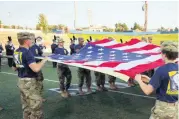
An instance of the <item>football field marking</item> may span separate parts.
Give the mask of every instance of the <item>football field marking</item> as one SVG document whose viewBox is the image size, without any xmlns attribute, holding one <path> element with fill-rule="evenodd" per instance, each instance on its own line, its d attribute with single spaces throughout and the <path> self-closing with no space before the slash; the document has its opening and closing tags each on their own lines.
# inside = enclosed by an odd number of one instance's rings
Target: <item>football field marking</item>
<svg viewBox="0 0 179 119">
<path fill-rule="evenodd" d="M 114 92 L 122 94 L 135 96 L 140 97 L 152 99 L 157 99 L 154 97 L 148 96 L 136 94 L 129 93 L 120 91 L 111 90 L 109 91 Z M 2 74 L 12 75 L 16 75 L 16 76 L 18 75 L 14 73 L 4 72 L 0 72 Z M 59 83 L 59 81 L 56 81 L 48 79 L 43 79 L 46 81 L 57 83 Z"/>
</svg>

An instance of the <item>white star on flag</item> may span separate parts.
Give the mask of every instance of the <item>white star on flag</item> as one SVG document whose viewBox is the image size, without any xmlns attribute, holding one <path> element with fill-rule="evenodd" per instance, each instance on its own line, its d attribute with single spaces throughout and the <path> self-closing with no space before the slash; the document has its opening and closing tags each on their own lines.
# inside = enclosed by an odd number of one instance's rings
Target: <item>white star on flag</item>
<svg viewBox="0 0 179 119">
<path fill-rule="evenodd" d="M 77 54 L 75 55 L 80 56 L 82 54 Z"/>
<path fill-rule="evenodd" d="M 117 51 L 110 51 L 110 53 L 115 53 Z"/>
<path fill-rule="evenodd" d="M 136 57 L 143 57 L 140 55 L 136 55 Z"/>
<path fill-rule="evenodd" d="M 64 57 L 60 57 L 57 59 L 64 59 Z"/>
<path fill-rule="evenodd" d="M 130 56 L 123 56 L 123 58 L 128 58 Z"/>
<path fill-rule="evenodd" d="M 86 53 L 90 53 L 89 54 L 93 52 L 94 51 L 89 51 Z"/>
<path fill-rule="evenodd" d="M 111 57 L 108 59 L 115 59 L 117 57 Z"/>
<path fill-rule="evenodd" d="M 128 53 L 123 53 L 123 55 L 128 55 Z"/>
<path fill-rule="evenodd" d="M 91 57 L 91 55 L 86 55 L 86 57 Z"/>
<path fill-rule="evenodd" d="M 100 57 L 100 59 L 104 57 L 102 56 L 98 56 L 99 59 Z"/>
<path fill-rule="evenodd" d="M 110 54 L 111 58 L 112 57 L 116 56 L 116 54 Z"/>
<path fill-rule="evenodd" d="M 88 49 L 92 49 L 94 47 L 90 46 L 89 45 Z"/>
<path fill-rule="evenodd" d="M 97 54 L 100 55 L 105 54 L 102 52 L 100 53 Z"/>
<path fill-rule="evenodd" d="M 125 60 L 129 60 L 127 57 L 126 59 L 122 59 Z"/>
<path fill-rule="evenodd" d="M 103 51 L 105 49 L 101 48 L 99 49 L 97 50 L 99 51 Z"/>
</svg>

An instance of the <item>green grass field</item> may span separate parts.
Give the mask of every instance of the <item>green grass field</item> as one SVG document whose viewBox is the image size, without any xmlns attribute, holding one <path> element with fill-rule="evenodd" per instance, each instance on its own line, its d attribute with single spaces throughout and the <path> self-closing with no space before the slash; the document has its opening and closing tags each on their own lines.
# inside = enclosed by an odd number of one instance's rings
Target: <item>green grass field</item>
<svg viewBox="0 0 179 119">
<path fill-rule="evenodd" d="M 63 99 L 60 94 L 55 92 L 49 91 L 49 89 L 54 88 L 58 88 L 59 86 L 57 76 L 56 69 L 53 69 L 51 63 L 47 63 L 43 69 L 44 76 L 46 80 L 44 80 L 44 97 L 48 100 L 44 103 L 43 107 L 45 119 L 148 119 L 150 115 L 150 110 L 154 104 L 156 98 L 146 96 L 142 93 L 138 86 L 134 87 L 120 89 L 120 92 L 110 92 L 112 91 L 104 92 L 100 92 L 93 94 L 82 96 L 74 96 L 67 99 Z M 3 65 L 2 70 L 0 74 L 0 105 L 5 109 L 0 112 L 0 119 L 22 119 L 22 113 L 20 99 L 19 91 L 17 87 L 17 78 L 16 73 L 11 70 L 7 65 Z M 77 75 L 77 67 L 71 67 L 72 75 L 73 77 L 72 82 L 73 84 L 78 82 Z M 94 75 L 92 72 L 92 77 L 94 81 Z"/>
</svg>

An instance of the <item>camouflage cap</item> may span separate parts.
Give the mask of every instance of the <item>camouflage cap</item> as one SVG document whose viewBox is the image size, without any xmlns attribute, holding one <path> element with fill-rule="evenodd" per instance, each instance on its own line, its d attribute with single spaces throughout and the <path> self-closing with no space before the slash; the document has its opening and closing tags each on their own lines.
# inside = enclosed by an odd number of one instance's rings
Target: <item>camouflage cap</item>
<svg viewBox="0 0 179 119">
<path fill-rule="evenodd" d="M 143 37 L 142 36 L 141 40 L 147 42 L 148 41 L 147 38 Z"/>
<path fill-rule="evenodd" d="M 148 37 L 148 40 L 152 40 L 152 37 Z"/>
<path fill-rule="evenodd" d="M 61 37 L 59 40 L 58 38 L 58 43 L 60 43 L 64 42 L 64 41 Z"/>
<path fill-rule="evenodd" d="M 172 52 L 178 52 L 178 44 L 179 43 L 170 41 L 166 41 L 162 43 L 161 46 L 161 50 L 164 50 Z"/>
<path fill-rule="evenodd" d="M 31 40 L 31 36 L 32 34 L 28 32 L 21 32 L 17 33 L 17 39 L 25 40 L 29 40 L 27 39 Z"/>
</svg>

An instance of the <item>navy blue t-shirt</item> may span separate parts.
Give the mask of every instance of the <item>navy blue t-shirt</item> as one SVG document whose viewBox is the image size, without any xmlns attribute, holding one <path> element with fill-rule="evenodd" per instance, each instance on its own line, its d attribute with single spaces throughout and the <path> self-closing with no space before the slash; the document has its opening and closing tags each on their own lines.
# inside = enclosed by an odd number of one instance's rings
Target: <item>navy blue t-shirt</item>
<svg viewBox="0 0 179 119">
<path fill-rule="evenodd" d="M 57 49 L 58 45 L 53 43 L 51 46 L 52 53 L 54 53 L 55 49 L 56 47 Z"/>
<path fill-rule="evenodd" d="M 32 54 L 35 56 L 42 56 L 43 53 L 41 49 L 38 45 L 34 44 L 33 46 L 28 49 L 32 52 Z"/>
<path fill-rule="evenodd" d="M 75 53 L 75 44 L 71 44 L 70 47 L 71 52 L 70 53 L 71 55 Z"/>
<path fill-rule="evenodd" d="M 149 84 L 151 84 L 156 91 L 157 100 L 163 101 L 166 102 L 173 103 L 177 101 L 178 101 L 178 94 L 177 96 L 178 88 L 178 84 L 179 80 L 178 75 L 178 64 L 172 63 L 167 63 L 169 64 L 165 64 L 165 65 L 158 68 L 153 76 L 150 81 Z"/>
<path fill-rule="evenodd" d="M 0 52 L 1 54 L 3 50 L 4 50 L 1 44 L 0 47 Z"/>
<path fill-rule="evenodd" d="M 75 53 L 77 49 L 79 50 L 83 48 L 85 46 L 83 45 L 78 44 L 76 45 L 75 46 Z"/>
<path fill-rule="evenodd" d="M 69 52 L 64 48 L 60 48 L 59 47 L 55 48 L 54 54 L 67 55 L 68 55 Z"/>
<path fill-rule="evenodd" d="M 33 72 L 29 66 L 31 63 L 35 63 L 36 62 L 34 56 L 31 52 L 31 51 L 23 47 L 19 47 L 14 53 L 13 58 L 14 56 L 13 60 L 14 58 L 14 65 L 17 69 L 18 71 L 18 77 L 23 78 L 33 78 L 37 77 L 37 73 Z"/>
</svg>

